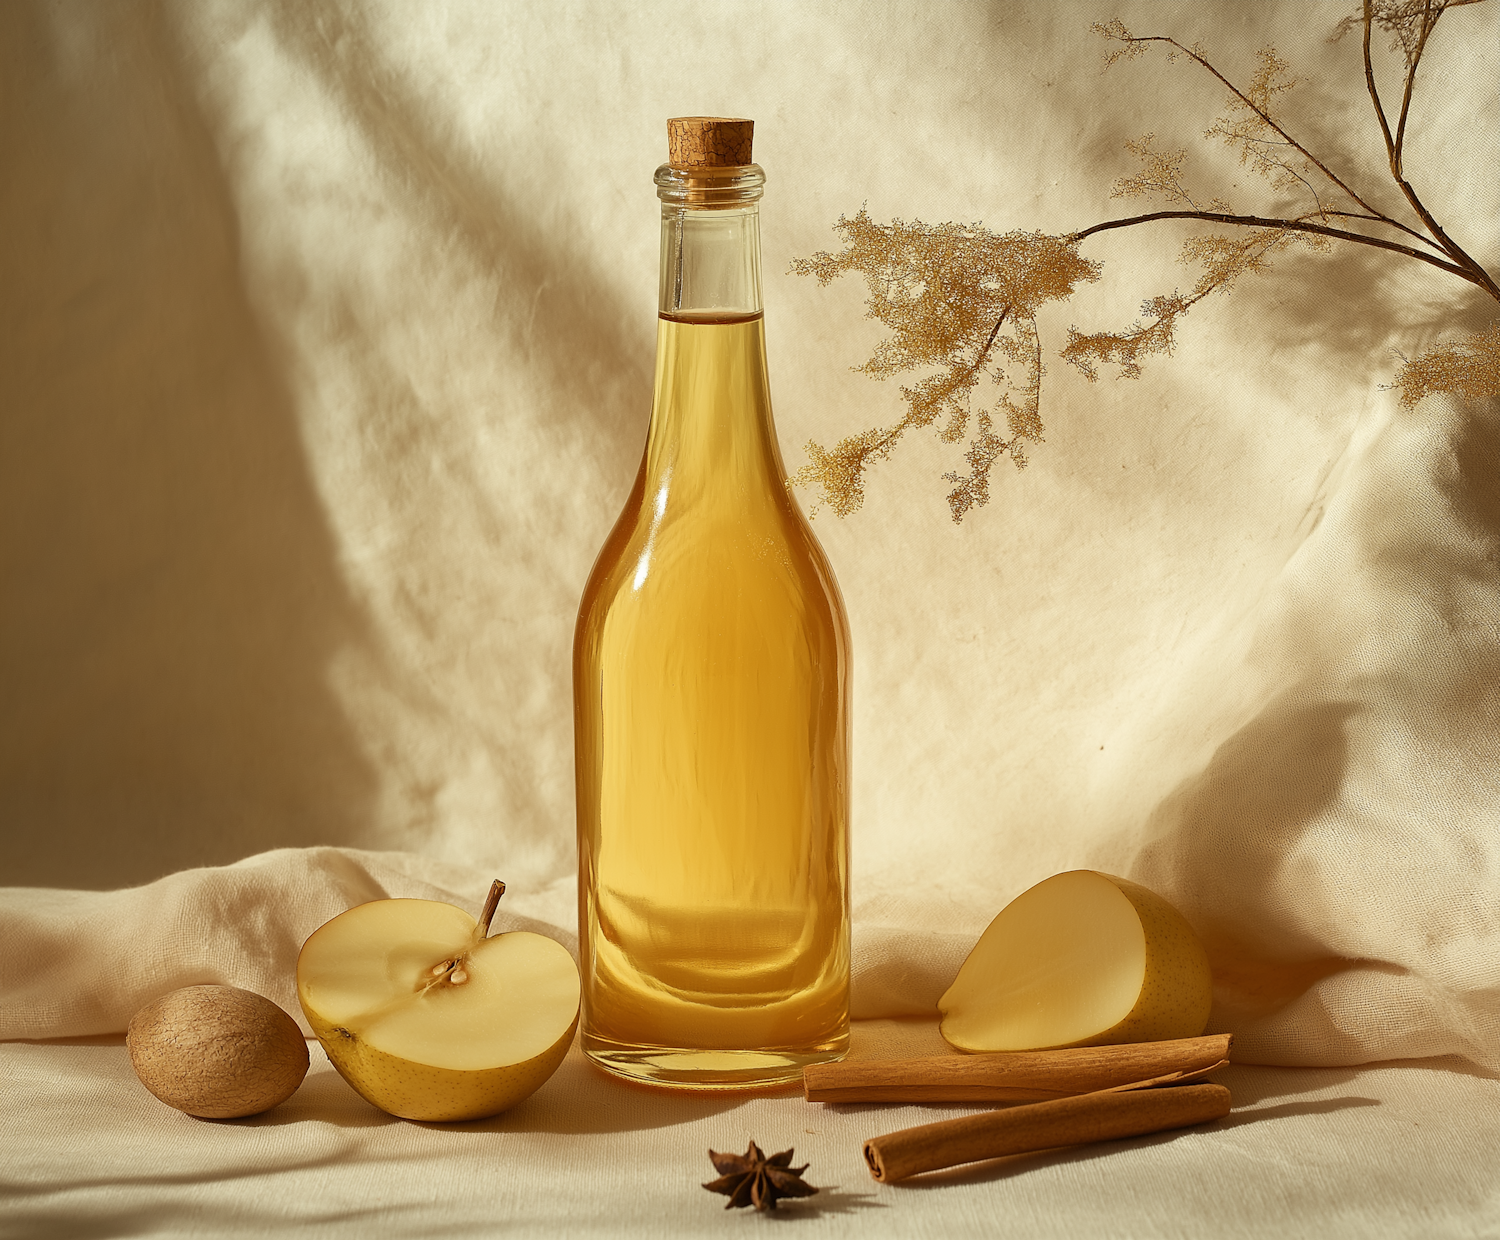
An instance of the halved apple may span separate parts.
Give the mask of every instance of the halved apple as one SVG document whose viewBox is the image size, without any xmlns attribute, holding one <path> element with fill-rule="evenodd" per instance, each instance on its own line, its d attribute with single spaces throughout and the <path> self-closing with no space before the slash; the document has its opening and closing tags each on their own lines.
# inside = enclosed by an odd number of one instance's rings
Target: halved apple
<svg viewBox="0 0 1500 1240">
<path fill-rule="evenodd" d="M 979 1052 L 1025 1050 L 1175 1039 L 1201 1035 L 1207 1023 L 1212 1001 L 1212 977 L 1206 952 L 1188 921 L 1164 899 L 1137 883 L 1082 869 L 1055 875 L 1024 892 L 1001 911 L 982 935 L 939 1003 L 942 1036 L 956 1049 Z"/>
<path fill-rule="evenodd" d="M 338 1073 L 371 1104 L 402 1118 L 430 1121 L 475 1119 L 497 1114 L 529 1096 L 551 1076 L 566 1055 L 578 1022 L 580 978 L 570 953 L 552 938 L 519 930 L 488 937 L 489 922 L 505 885 L 496 882 L 479 921 L 452 905 L 426 899 L 389 899 L 358 905 L 321 926 L 304 944 L 297 963 L 298 994 L 304 1013 Z"/>
</svg>

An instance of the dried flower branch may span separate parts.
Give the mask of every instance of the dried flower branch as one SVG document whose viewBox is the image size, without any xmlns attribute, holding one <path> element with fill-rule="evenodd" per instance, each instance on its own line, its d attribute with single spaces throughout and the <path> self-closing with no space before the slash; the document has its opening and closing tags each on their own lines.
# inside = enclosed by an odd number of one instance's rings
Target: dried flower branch
<svg viewBox="0 0 1500 1240">
<path fill-rule="evenodd" d="M 841 217 L 836 227 L 846 243 L 843 250 L 793 262 L 793 272 L 815 276 L 822 285 L 849 271 L 864 275 L 869 292 L 868 313 L 893 331 L 859 370 L 881 380 L 915 369 L 936 368 L 927 378 L 901 390 L 907 412 L 893 428 L 869 430 L 842 440 L 830 451 L 809 443 L 809 463 L 791 480 L 795 483 L 820 482 L 828 502 L 843 516 L 862 503 L 864 471 L 872 461 L 886 458 L 907 430 L 941 423 L 937 434 L 946 442 L 959 443 L 968 435 L 968 473 L 944 475 L 954 486 L 948 498 L 955 520 L 987 501 L 989 470 L 1007 451 L 1019 468 L 1025 464 L 1025 442 L 1043 438 L 1039 409 L 1043 363 L 1035 316 L 1040 305 L 1069 296 L 1078 282 L 1097 279 L 1099 264 L 1079 257 L 1075 241 L 1022 231 L 998 235 L 976 225 L 906 223 L 876 224 L 863 209 L 852 219 Z M 985 379 L 999 390 L 975 410 L 972 395 Z M 994 429 L 1002 417 L 1009 437 L 1001 438 Z"/>
<path fill-rule="evenodd" d="M 1325 251 L 1336 242 L 1373 248 L 1422 262 L 1500 299 L 1500 285 L 1435 219 L 1405 177 L 1403 154 L 1415 81 L 1433 30 L 1446 10 L 1485 0 L 1363 0 L 1363 10 L 1336 25 L 1334 39 L 1360 28 L 1365 82 L 1386 148 L 1389 171 L 1412 214 L 1410 223 L 1381 210 L 1293 134 L 1279 107 L 1297 82 L 1274 48 L 1261 49 L 1257 70 L 1242 90 L 1215 66 L 1201 47 L 1161 35 L 1136 36 L 1118 18 L 1092 28 L 1112 44 L 1105 67 L 1160 48 L 1171 62 L 1185 58 L 1213 76 L 1228 91 L 1225 111 L 1205 130 L 1204 137 L 1225 143 L 1276 192 L 1302 197 L 1305 211 L 1246 215 L 1218 197 L 1202 203 L 1186 184 L 1186 151 L 1157 149 L 1152 133 L 1126 144 L 1141 170 L 1116 182 L 1114 197 L 1154 199 L 1168 208 L 1106 221 L 1064 236 L 1017 232 L 995 234 L 978 225 L 877 224 L 864 212 L 837 223 L 846 249 L 793 263 L 794 273 L 815 275 L 822 285 L 851 270 L 864 274 L 869 290 L 868 314 L 893 331 L 860 370 L 879 379 L 923 368 L 933 372 L 901 392 L 908 410 L 896 426 L 850 435 L 830 450 L 809 443 L 809 461 L 792 481 L 821 485 L 824 499 L 843 516 L 861 505 L 866 468 L 889 455 L 906 431 L 942 421 L 938 434 L 952 444 L 969 437 L 966 474 L 948 473 L 950 509 L 956 522 L 989 499 L 989 469 L 1006 452 L 1019 468 L 1026 463 L 1025 444 L 1042 440 L 1040 396 L 1044 368 L 1035 311 L 1048 300 L 1066 300 L 1080 283 L 1097 280 L 1101 265 L 1080 255 L 1079 247 L 1095 234 L 1167 220 L 1192 220 L 1236 229 L 1188 237 L 1179 260 L 1200 270 L 1193 288 L 1147 299 L 1139 321 L 1120 331 L 1085 334 L 1072 327 L 1060 355 L 1093 382 L 1103 364 L 1116 366 L 1119 378 L 1136 378 L 1147 355 L 1172 353 L 1178 321 L 1200 300 L 1233 287 L 1242 276 L 1267 272 L 1272 258 L 1296 246 Z M 1434 392 L 1500 396 L 1500 331 L 1500 327 L 1444 345 L 1404 365 L 1393 382 L 1407 406 Z M 1400 109 L 1393 130 L 1375 80 L 1370 41 L 1378 29 L 1405 61 Z M 974 395 L 985 378 L 1000 389 L 993 399 L 975 404 Z M 994 432 L 1002 413 L 1009 437 Z"/>
</svg>

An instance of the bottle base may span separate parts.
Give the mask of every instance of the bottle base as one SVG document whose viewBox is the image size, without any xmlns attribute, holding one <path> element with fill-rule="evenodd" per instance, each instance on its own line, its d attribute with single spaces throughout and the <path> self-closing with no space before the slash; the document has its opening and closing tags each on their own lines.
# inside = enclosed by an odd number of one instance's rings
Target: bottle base
<svg viewBox="0 0 1500 1240">
<path fill-rule="evenodd" d="M 841 1060 L 849 1048 L 848 1032 L 813 1047 L 773 1048 L 740 1051 L 628 1045 L 585 1033 L 581 1038 L 582 1048 L 591 1061 L 608 1073 L 639 1083 L 668 1088 L 690 1090 L 737 1090 L 758 1089 L 801 1082 L 804 1066 Z"/>
</svg>

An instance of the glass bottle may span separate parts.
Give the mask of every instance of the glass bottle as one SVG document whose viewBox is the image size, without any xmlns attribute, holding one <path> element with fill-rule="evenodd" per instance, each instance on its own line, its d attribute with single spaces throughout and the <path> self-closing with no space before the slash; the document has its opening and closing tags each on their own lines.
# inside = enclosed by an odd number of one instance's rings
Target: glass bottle
<svg viewBox="0 0 1500 1240">
<path fill-rule="evenodd" d="M 764 174 L 750 159 L 750 122 L 686 117 L 668 123 L 672 160 L 655 174 L 662 211 L 661 283 L 654 401 L 645 452 L 632 492 L 592 571 L 581 602 L 573 650 L 584 1050 L 598 1065 L 628 1078 L 691 1088 L 747 1087 L 798 1079 L 805 1064 L 840 1058 L 848 1042 L 849 938 L 848 894 L 849 636 L 842 600 L 828 562 L 789 491 L 772 421 L 763 336 L 758 217 Z"/>
</svg>

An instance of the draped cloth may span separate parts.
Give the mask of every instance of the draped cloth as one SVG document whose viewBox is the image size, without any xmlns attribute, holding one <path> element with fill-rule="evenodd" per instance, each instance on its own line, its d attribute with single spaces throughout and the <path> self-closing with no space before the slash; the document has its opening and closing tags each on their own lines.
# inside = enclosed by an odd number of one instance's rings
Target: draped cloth
<svg viewBox="0 0 1500 1240">
<path fill-rule="evenodd" d="M 962 1106 L 827 1106 L 805 1103 L 795 1090 L 766 1095 L 673 1093 L 626 1084 L 586 1064 L 577 1045 L 552 1079 L 526 1101 L 495 1119 L 448 1125 L 404 1123 L 375 1110 L 339 1079 L 314 1041 L 310 1074 L 290 1100 L 264 1115 L 236 1121 L 199 1121 L 163 1106 L 133 1076 L 119 1030 L 142 1000 L 184 984 L 227 982 L 263 992 L 301 1019 L 293 984 L 294 954 L 311 928 L 354 902 L 391 896 L 447 899 L 476 913 L 482 875 L 416 855 L 322 848 L 276 850 L 228 867 L 183 871 L 143 887 L 106 893 L 8 888 L 1 899 L 0 1038 L 0 1054 L 9 1116 L 0 1139 L 0 1235 L 278 1236 L 292 1229 L 321 1236 L 702 1235 L 722 1216 L 721 1201 L 697 1187 L 714 1175 L 704 1148 L 741 1150 L 753 1139 L 769 1152 L 791 1147 L 820 1193 L 782 1208 L 828 1236 L 1145 1235 L 1469 1236 L 1490 1234 L 1500 1213 L 1492 1169 L 1500 1144 L 1500 1083 L 1461 1058 L 1406 1060 L 1359 1069 L 1234 1066 L 1217 1074 L 1235 1098 L 1232 1116 L 1208 1128 L 1002 1160 L 883 1189 L 871 1182 L 860 1151 L 865 1138 L 977 1110 Z M 856 952 L 856 1003 L 867 1009 L 942 972 L 943 950 L 911 934 L 905 945 L 862 925 Z M 930 1019 L 855 1020 L 851 1058 L 949 1054 Z M 571 882 L 502 900 L 494 926 L 537 930 L 570 942 Z"/>
<path fill-rule="evenodd" d="M 143 998 L 187 982 L 223 980 L 263 992 L 296 1014 L 290 970 L 305 934 L 352 902 L 400 893 L 475 905 L 494 875 L 510 884 L 498 922 L 575 935 L 570 642 L 582 582 L 630 487 L 649 412 L 658 235 L 652 177 L 672 114 L 755 117 L 772 397 L 786 462 L 902 414 L 900 387 L 851 372 L 883 338 L 852 278 L 821 289 L 790 263 L 836 244 L 840 213 L 1062 233 L 1142 208 L 1109 197 L 1142 133 L 1192 152 L 1184 176 L 1246 209 L 1295 209 L 1202 133 L 1223 107 L 1222 88 L 1190 63 L 1145 57 L 1102 72 L 1093 20 L 1199 43 L 1242 82 L 1271 43 L 1304 79 L 1282 102 L 1296 131 L 1395 212 L 1354 38 L 1327 39 L 1340 11 L 1297 3 L 670 5 L 195 2 L 0 5 L 0 1038 L 116 1037 Z M 1205 939 L 1216 973 L 1213 1028 L 1234 1030 L 1240 1063 L 1317 1068 L 1325 1090 L 1350 1066 L 1394 1059 L 1446 1066 L 1381 1069 L 1387 1119 L 1441 1078 L 1474 1149 L 1495 1148 L 1478 1115 L 1500 1060 L 1500 644 L 1500 407 L 1433 397 L 1407 410 L 1389 387 L 1400 357 L 1493 317 L 1440 271 L 1374 250 L 1292 251 L 1183 320 L 1173 356 L 1151 359 L 1139 380 L 1090 382 L 1051 356 L 1068 331 L 1124 327 L 1144 299 L 1194 280 L 1174 259 L 1188 228 L 1158 222 L 1089 239 L 1105 278 L 1044 313 L 1043 436 L 1024 471 L 998 464 L 987 503 L 954 525 L 944 498 L 963 446 L 912 435 L 872 470 L 859 512 L 814 517 L 849 607 L 854 649 L 853 878 L 855 1013 L 867 1030 L 923 1021 L 984 925 L 1013 897 L 1052 873 L 1085 866 L 1135 879 L 1175 903 Z M 1426 50 L 1404 166 L 1438 219 L 1494 270 L 1500 186 L 1487 172 L 1499 110 L 1500 8 L 1454 7 Z M 134 1088 L 118 1046 L 6 1046 L 36 1108 Z M 1458 1161 L 1387 1215 L 1469 1226 L 1493 1201 Z M 1404 1130 L 1347 1107 L 1301 1118 L 1379 1168 Z M 1352 1170 L 1319 1218 L 1369 1222 Z M 176 1226 L 143 1188 L 137 1230 Z M 1304 1173 L 1312 1147 L 1252 1150 Z M 56 1147 L 83 1166 L 87 1125 Z"/>
</svg>

